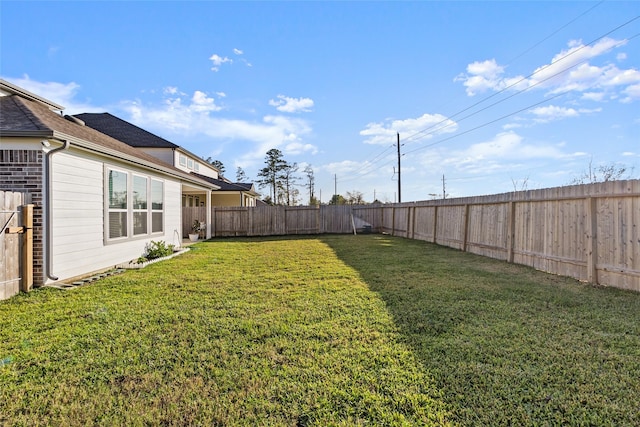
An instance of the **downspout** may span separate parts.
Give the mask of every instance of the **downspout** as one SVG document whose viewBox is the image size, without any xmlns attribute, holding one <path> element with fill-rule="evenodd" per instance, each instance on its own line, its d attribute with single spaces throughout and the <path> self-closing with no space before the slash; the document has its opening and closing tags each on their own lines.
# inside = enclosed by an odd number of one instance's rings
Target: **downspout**
<svg viewBox="0 0 640 427">
<path fill-rule="evenodd" d="M 47 181 L 44 187 L 44 199 L 46 207 L 46 216 L 45 231 L 47 248 L 45 252 L 45 263 L 46 277 L 56 282 L 58 278 L 52 274 L 53 269 L 52 264 L 53 258 L 52 253 L 53 249 L 52 234 L 52 214 L 53 212 L 51 200 L 51 185 L 52 177 L 51 158 L 56 152 L 68 149 L 70 145 L 69 141 L 65 140 L 60 141 L 64 144 L 47 152 L 45 156 L 45 169 L 44 173 Z M 45 147 L 49 145 L 48 140 L 41 141 Z"/>
</svg>

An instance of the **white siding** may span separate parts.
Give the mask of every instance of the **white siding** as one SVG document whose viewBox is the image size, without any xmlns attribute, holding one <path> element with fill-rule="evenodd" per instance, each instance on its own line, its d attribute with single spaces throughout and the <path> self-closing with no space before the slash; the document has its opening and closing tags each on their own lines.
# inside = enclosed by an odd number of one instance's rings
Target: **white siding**
<svg viewBox="0 0 640 427">
<path fill-rule="evenodd" d="M 170 165 L 174 165 L 174 150 L 170 148 L 139 148 L 148 154 L 153 156 L 166 163 Z"/>
<path fill-rule="evenodd" d="M 54 154 L 53 159 L 52 197 L 53 211 L 52 219 L 53 267 L 52 274 L 62 280 L 110 268 L 118 264 L 132 260 L 142 255 L 145 245 L 152 240 L 163 240 L 168 243 L 180 244 L 181 239 L 180 233 L 181 227 L 181 184 L 174 179 L 140 170 L 121 164 L 109 164 L 123 170 L 135 171 L 163 181 L 165 194 L 164 203 L 164 233 L 138 239 L 105 244 L 104 233 L 104 163 L 101 158 L 70 150 Z"/>
</svg>

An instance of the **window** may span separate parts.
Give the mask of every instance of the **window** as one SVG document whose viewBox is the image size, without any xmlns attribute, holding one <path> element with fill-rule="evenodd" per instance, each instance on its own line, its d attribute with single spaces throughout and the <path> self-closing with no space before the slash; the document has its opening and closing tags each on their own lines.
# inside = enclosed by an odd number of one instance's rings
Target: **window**
<svg viewBox="0 0 640 427">
<path fill-rule="evenodd" d="M 148 234 L 148 229 L 147 224 L 148 214 L 147 205 L 148 207 L 147 192 L 148 181 L 146 177 L 134 176 L 133 179 L 133 234 L 135 235 Z"/>
<path fill-rule="evenodd" d="M 194 166 L 194 170 L 197 172 L 199 172 L 199 163 L 195 162 Z"/>
<path fill-rule="evenodd" d="M 193 169 L 194 167 L 194 163 L 193 159 L 188 159 L 188 167 L 189 169 Z"/>
<path fill-rule="evenodd" d="M 127 236 L 127 174 L 119 171 L 110 170 L 108 176 L 108 196 L 109 200 L 108 217 L 109 232 L 108 233 L 109 239 L 119 238 Z"/>
<path fill-rule="evenodd" d="M 152 227 L 152 233 L 160 232 L 164 231 L 163 222 L 163 210 L 164 206 L 163 202 L 164 194 L 164 183 L 161 181 L 151 180 L 151 185 Z"/>
<path fill-rule="evenodd" d="M 108 240 L 116 240 L 141 237 L 156 233 L 162 233 L 164 229 L 164 182 L 149 177 L 107 168 L 106 171 L 108 186 L 106 190 L 108 201 L 108 207 L 106 211 L 105 234 Z"/>
<path fill-rule="evenodd" d="M 187 165 L 187 159 L 185 155 L 180 154 L 179 157 L 179 165 L 186 167 Z"/>
</svg>

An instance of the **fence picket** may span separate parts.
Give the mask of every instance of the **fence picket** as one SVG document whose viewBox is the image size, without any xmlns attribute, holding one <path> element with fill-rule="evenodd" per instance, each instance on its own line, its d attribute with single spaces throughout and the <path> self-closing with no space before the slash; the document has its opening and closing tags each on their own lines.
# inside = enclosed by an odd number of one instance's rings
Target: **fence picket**
<svg viewBox="0 0 640 427">
<path fill-rule="evenodd" d="M 490 257 L 526 265 L 552 273 L 611 286 L 640 291 L 640 180 L 629 180 L 453 199 L 381 205 L 298 207 L 273 206 L 249 208 L 214 208 L 212 216 L 217 236 L 260 236 L 294 234 L 352 233 L 351 214 L 360 221 L 369 224 L 374 231 L 424 240 Z M 197 208 L 185 208 L 184 220 L 195 217 L 187 211 Z"/>
</svg>

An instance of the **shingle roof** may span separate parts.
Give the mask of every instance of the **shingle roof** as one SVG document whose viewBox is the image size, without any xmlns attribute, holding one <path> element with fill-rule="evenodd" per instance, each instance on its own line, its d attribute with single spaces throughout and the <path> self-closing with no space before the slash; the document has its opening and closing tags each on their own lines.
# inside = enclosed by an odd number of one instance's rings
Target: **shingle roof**
<svg viewBox="0 0 640 427">
<path fill-rule="evenodd" d="M 50 130 L 28 107 L 21 102 L 23 98 L 13 95 L 0 97 L 0 131 L 33 132 L 45 132 Z"/>
<path fill-rule="evenodd" d="M 178 148 L 178 145 L 151 133 L 130 123 L 108 113 L 82 113 L 74 116 L 85 122 L 86 125 L 130 145 L 134 147 L 157 148 Z"/>
<path fill-rule="evenodd" d="M 223 180 L 210 177 L 193 172 L 192 175 L 194 175 L 211 183 L 220 187 L 220 191 L 238 191 L 251 192 L 252 190 L 253 184 L 249 183 L 233 183 Z"/>
<path fill-rule="evenodd" d="M 96 147 L 106 154 L 119 153 L 129 158 L 138 159 L 142 163 L 156 165 L 164 171 L 176 176 L 205 185 L 210 183 L 190 174 L 184 172 L 167 163 L 162 161 L 157 158 L 112 137 L 87 126 L 83 126 L 67 119 L 61 115 L 52 111 L 44 104 L 26 99 L 16 95 L 0 96 L 0 136 L 26 136 L 53 137 L 57 136 L 70 137 L 92 144 L 91 148 Z M 82 145 L 82 142 L 76 142 L 75 145 Z"/>
</svg>

